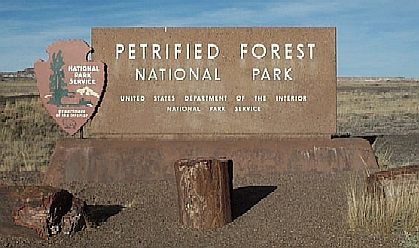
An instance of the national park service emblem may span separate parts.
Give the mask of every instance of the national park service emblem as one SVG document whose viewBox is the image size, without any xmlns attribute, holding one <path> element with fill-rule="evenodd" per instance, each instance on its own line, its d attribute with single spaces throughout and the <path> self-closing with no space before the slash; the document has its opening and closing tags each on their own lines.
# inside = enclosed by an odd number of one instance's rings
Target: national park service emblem
<svg viewBox="0 0 419 248">
<path fill-rule="evenodd" d="M 87 43 L 81 40 L 73 40 L 71 41 L 62 41 L 54 43 L 47 48 L 47 53 L 50 55 L 48 61 L 38 60 L 34 65 L 38 90 L 43 104 L 49 113 L 60 127 L 69 134 L 72 135 L 78 131 L 94 113 L 104 88 L 105 77 L 104 64 L 100 62 L 93 62 L 86 60 L 91 50 Z"/>
</svg>

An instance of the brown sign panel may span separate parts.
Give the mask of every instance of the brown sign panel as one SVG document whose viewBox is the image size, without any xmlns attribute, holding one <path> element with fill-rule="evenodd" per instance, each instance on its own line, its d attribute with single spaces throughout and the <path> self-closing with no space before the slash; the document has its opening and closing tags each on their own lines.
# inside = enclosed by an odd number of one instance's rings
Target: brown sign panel
<svg viewBox="0 0 419 248">
<path fill-rule="evenodd" d="M 71 41 L 62 41 L 54 43 L 47 48 L 47 52 L 49 55 L 49 61 L 44 61 L 40 60 L 35 63 L 35 70 L 37 85 L 43 104 L 49 113 L 61 128 L 69 134 L 72 135 L 78 131 L 81 127 L 93 114 L 103 90 L 104 84 L 104 64 L 99 62 L 94 62 L 86 61 L 87 56 L 91 49 L 83 40 L 73 40 Z"/>
<path fill-rule="evenodd" d="M 336 73 L 335 28 L 93 28 L 92 33 L 92 45 L 95 49 L 94 60 L 104 62 L 107 66 L 108 80 L 103 102 L 88 131 L 91 136 L 115 136 L 178 134 L 201 134 L 206 135 L 243 134 L 326 135 L 336 133 Z"/>
</svg>

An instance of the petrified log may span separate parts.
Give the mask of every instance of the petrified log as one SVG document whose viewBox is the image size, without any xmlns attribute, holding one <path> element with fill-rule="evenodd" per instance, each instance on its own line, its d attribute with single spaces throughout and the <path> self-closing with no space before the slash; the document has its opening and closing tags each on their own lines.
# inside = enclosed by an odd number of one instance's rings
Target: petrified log
<svg viewBox="0 0 419 248">
<path fill-rule="evenodd" d="M 42 238 L 47 238 L 62 232 L 70 234 L 80 230 L 85 226 L 84 215 L 85 202 L 75 197 L 68 191 L 51 187 L 41 186 L 32 186 L 28 187 L 16 186 L 0 186 L 0 198 L 3 204 L 0 210 L 3 223 L 13 224 L 25 227 L 33 230 Z"/>
<path fill-rule="evenodd" d="M 231 205 L 232 177 L 232 160 L 228 160 L 224 158 L 214 159 L 216 158 L 199 158 L 195 159 L 185 159 L 176 161 L 174 165 L 177 185 L 178 197 L 178 204 L 181 224 L 187 227 L 202 229 L 208 229 L 220 227 L 232 221 Z"/>
<path fill-rule="evenodd" d="M 391 197 L 396 196 L 407 193 L 411 194 L 414 193 L 419 193 L 419 166 L 415 165 L 410 166 L 406 166 L 380 171 L 372 174 L 368 176 L 367 181 L 367 188 L 370 193 L 378 194 L 382 194 L 387 197 Z"/>
</svg>

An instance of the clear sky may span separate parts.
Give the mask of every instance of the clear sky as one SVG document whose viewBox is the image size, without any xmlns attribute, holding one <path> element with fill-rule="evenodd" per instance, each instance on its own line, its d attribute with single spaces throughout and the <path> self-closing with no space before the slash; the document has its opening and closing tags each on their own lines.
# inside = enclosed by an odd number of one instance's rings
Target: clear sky
<svg viewBox="0 0 419 248">
<path fill-rule="evenodd" d="M 162 1 L 156 0 L 142 1 L 76 0 L 70 1 L 52 0 L 40 1 L 0 0 L 0 71 L 14 71 L 33 66 L 34 61 L 39 58 L 46 59 L 45 49 L 49 44 L 61 39 L 84 39 L 90 43 L 90 28 L 108 26 L 167 26 L 172 27 L 195 26 L 294 26 L 337 27 L 338 69 L 338 76 L 392 76 L 419 77 L 419 0 L 402 0 L 396 1 L 380 0 L 321 0 L 265 1 Z"/>
</svg>

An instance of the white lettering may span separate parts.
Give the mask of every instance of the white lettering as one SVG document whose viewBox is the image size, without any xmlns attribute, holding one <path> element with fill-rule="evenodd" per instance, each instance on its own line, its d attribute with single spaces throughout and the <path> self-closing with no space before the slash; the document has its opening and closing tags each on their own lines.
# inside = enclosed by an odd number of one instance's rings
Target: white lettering
<svg viewBox="0 0 419 248">
<path fill-rule="evenodd" d="M 247 44 L 243 43 L 241 43 L 240 46 L 240 58 L 243 59 L 244 59 L 244 54 L 247 53 L 247 49 L 244 48 L 247 48 Z"/>
<path fill-rule="evenodd" d="M 157 59 L 155 58 L 161 59 L 160 52 L 160 45 L 158 44 L 153 44 L 152 47 L 153 53 L 152 57 L 154 58 L 152 59 Z"/>
<path fill-rule="evenodd" d="M 212 60 L 218 57 L 219 53 L 219 47 L 216 45 L 211 43 L 209 44 L 208 45 L 208 59 L 211 60 Z M 215 50 L 215 54 L 213 54 L 211 53 L 212 49 L 213 47 Z"/>
<path fill-rule="evenodd" d="M 310 59 L 313 59 L 314 53 L 315 44 L 310 43 L 309 45 L 308 43 L 309 51 L 309 55 Z"/>
<path fill-rule="evenodd" d="M 195 59 L 199 60 L 202 59 L 202 44 L 198 44 L 200 43 L 196 44 L 195 45 Z"/>
<path fill-rule="evenodd" d="M 266 47 L 262 44 L 255 44 L 252 48 L 252 53 L 253 57 L 258 58 L 256 59 L 261 59 L 265 57 L 266 53 Z M 262 53 L 261 55 L 257 55 L 256 52 L 257 47 L 262 49 Z"/>
<path fill-rule="evenodd" d="M 290 44 L 285 44 L 285 59 L 290 60 L 292 59 L 292 46 L 294 45 Z"/>
<path fill-rule="evenodd" d="M 134 60 L 135 58 L 135 44 L 129 44 L 128 47 L 129 47 L 128 51 L 129 49 L 128 55 L 128 59 L 130 60 Z"/>
<path fill-rule="evenodd" d="M 119 59 L 119 55 L 122 54 L 123 50 L 124 52 L 124 45 L 119 43 L 117 44 L 116 45 L 116 57 L 117 61 Z"/>
</svg>

